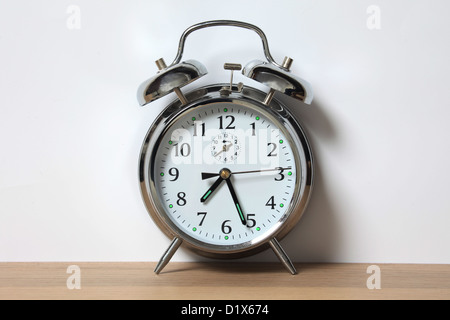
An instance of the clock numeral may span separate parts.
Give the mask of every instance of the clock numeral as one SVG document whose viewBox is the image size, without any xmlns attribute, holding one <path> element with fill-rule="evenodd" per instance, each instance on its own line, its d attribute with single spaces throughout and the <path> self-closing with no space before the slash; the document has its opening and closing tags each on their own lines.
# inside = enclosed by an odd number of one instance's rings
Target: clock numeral
<svg viewBox="0 0 450 320">
<path fill-rule="evenodd" d="M 278 174 L 279 176 L 280 177 L 275 177 L 274 180 L 277 181 L 282 181 L 284 178 L 284 174 L 283 176 L 284 169 L 280 167 L 278 168 L 276 168 L 280 170 Z"/>
<path fill-rule="evenodd" d="M 226 224 L 232 220 L 225 220 L 222 224 L 221 229 L 224 234 L 228 234 L 231 233 L 232 230 L 231 226 L 227 225 Z"/>
<path fill-rule="evenodd" d="M 202 132 L 201 136 L 205 136 L 205 123 L 202 123 L 200 124 L 201 128 L 201 132 Z M 194 131 L 193 136 L 197 136 L 197 130 L 198 124 L 196 123 L 193 124 L 194 127 Z"/>
<path fill-rule="evenodd" d="M 252 128 L 252 136 L 255 136 L 256 134 L 255 126 L 255 122 L 251 123 L 250 125 Z"/>
<path fill-rule="evenodd" d="M 178 143 L 177 143 L 173 145 L 175 148 L 175 156 L 178 157 L 181 153 L 181 156 L 185 157 L 189 156 L 191 152 L 191 148 L 189 144 L 188 143 L 184 143 L 179 147 Z"/>
<path fill-rule="evenodd" d="M 199 226 L 202 226 L 203 222 L 204 221 L 207 214 L 207 212 L 199 212 L 198 211 L 197 216 L 203 215 L 203 216 L 199 224 Z"/>
<path fill-rule="evenodd" d="M 267 202 L 266 205 L 267 206 L 271 207 L 272 210 L 275 209 L 276 204 L 275 204 L 274 200 L 274 196 L 271 196 Z"/>
<path fill-rule="evenodd" d="M 174 177 L 175 178 L 169 181 L 176 181 L 179 177 L 179 170 L 177 168 L 173 167 L 171 168 L 170 168 L 168 172 L 169 174 L 170 175 Z"/>
<path fill-rule="evenodd" d="M 180 192 L 177 194 L 178 198 L 177 203 L 179 206 L 183 206 L 186 205 L 187 202 L 185 198 L 186 197 L 186 193 L 184 192 Z"/>
<path fill-rule="evenodd" d="M 256 215 L 254 214 L 247 214 L 246 221 L 247 221 L 247 225 L 246 226 L 250 228 L 254 227 L 256 224 L 256 220 L 251 218 L 252 217 Z"/>
<path fill-rule="evenodd" d="M 277 156 L 277 153 L 272 153 L 277 149 L 277 145 L 274 143 L 268 143 L 267 146 L 272 146 L 272 150 L 269 152 L 267 156 L 269 157 L 273 156 Z"/>
<path fill-rule="evenodd" d="M 230 123 L 228 125 L 225 129 L 235 129 L 235 126 L 232 126 L 235 120 L 235 117 L 231 115 L 227 115 L 226 118 L 226 119 L 230 119 Z M 223 129 L 223 116 L 219 116 L 218 118 L 219 120 L 219 129 Z"/>
</svg>

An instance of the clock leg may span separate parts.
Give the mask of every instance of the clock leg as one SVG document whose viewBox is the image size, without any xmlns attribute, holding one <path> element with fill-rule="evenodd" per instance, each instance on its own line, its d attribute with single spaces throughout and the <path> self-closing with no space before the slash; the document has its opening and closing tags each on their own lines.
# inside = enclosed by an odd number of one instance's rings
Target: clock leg
<svg viewBox="0 0 450 320">
<path fill-rule="evenodd" d="M 154 271 L 158 275 L 162 270 L 168 263 L 179 247 L 182 243 L 182 239 L 175 237 L 172 241 L 172 242 L 166 251 L 161 258 L 156 267 Z"/>
<path fill-rule="evenodd" d="M 289 271 L 291 274 L 295 275 L 297 272 L 295 267 L 290 259 L 285 252 L 276 238 L 272 238 L 269 243 L 271 247 L 277 256 L 283 264 Z"/>
</svg>

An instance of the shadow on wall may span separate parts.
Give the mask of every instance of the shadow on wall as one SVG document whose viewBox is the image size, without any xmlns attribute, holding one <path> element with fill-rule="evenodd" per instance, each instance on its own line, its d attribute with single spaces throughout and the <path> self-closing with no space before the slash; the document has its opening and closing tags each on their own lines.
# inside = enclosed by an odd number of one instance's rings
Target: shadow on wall
<svg viewBox="0 0 450 320">
<path fill-rule="evenodd" d="M 293 261 L 300 262 L 337 262 L 337 254 L 340 248 L 339 225 L 329 194 L 330 190 L 327 189 L 327 180 L 321 165 L 323 162 L 323 150 L 329 145 L 337 143 L 339 136 L 332 124 L 329 120 L 321 104 L 319 99 L 315 98 L 310 106 L 299 103 L 289 103 L 289 97 L 278 97 L 290 106 L 290 109 L 294 115 L 300 122 L 306 133 L 313 151 L 314 161 L 314 185 L 309 204 L 301 220 L 287 236 L 282 241 L 283 246 L 290 256 Z"/>
</svg>

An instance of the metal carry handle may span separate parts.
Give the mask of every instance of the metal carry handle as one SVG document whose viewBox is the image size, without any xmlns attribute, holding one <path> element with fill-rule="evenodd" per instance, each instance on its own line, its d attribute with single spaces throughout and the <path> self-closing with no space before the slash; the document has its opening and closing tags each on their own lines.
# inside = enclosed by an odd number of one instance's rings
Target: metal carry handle
<svg viewBox="0 0 450 320">
<path fill-rule="evenodd" d="M 264 54 L 268 62 L 282 69 L 287 70 L 290 68 L 284 62 L 282 66 L 275 61 L 270 53 L 267 39 L 264 33 L 261 29 L 254 25 L 247 23 L 239 21 L 227 20 L 214 20 L 210 21 L 203 22 L 193 25 L 185 30 L 180 38 L 177 55 L 172 63 L 169 67 L 177 64 L 181 61 L 184 49 L 185 42 L 188 35 L 197 30 L 210 27 L 221 26 L 231 26 L 243 28 L 252 30 L 256 32 L 260 37 L 262 41 Z"/>
</svg>

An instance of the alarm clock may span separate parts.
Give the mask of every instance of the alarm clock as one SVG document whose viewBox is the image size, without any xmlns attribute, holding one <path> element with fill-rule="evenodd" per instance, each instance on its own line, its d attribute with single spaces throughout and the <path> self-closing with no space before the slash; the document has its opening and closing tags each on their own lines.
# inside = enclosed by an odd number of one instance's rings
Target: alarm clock
<svg viewBox="0 0 450 320">
<path fill-rule="evenodd" d="M 276 97 L 275 93 L 279 92 L 305 104 L 310 104 L 313 96 L 310 84 L 289 71 L 293 60 L 287 56 L 280 65 L 271 57 L 266 36 L 260 28 L 245 22 L 225 20 L 217 20 L 199 23 L 186 29 L 180 38 L 177 56 L 168 67 L 163 59 L 156 60 L 159 73 L 141 84 L 138 90 L 138 102 L 144 106 L 174 91 L 176 97 L 161 113 L 150 127 L 142 145 L 139 162 L 139 182 L 143 201 L 149 214 L 156 224 L 172 241 L 154 270 L 157 274 L 165 267 L 181 244 L 199 255 L 215 258 L 241 258 L 271 248 L 291 274 L 297 273 L 295 268 L 279 241 L 295 226 L 305 211 L 313 187 L 313 156 L 305 131 L 289 110 L 287 104 Z M 238 27 L 255 31 L 261 38 L 266 61 L 255 60 L 244 65 L 224 62 L 224 69 L 231 73 L 230 82 L 208 85 L 183 93 L 182 87 L 206 75 L 208 69 L 197 60 L 181 61 L 187 36 L 197 30 L 215 26 Z M 249 79 L 249 84 L 233 83 L 233 73 L 239 71 Z M 251 86 L 253 80 L 268 86 L 268 92 L 264 92 Z"/>
</svg>

